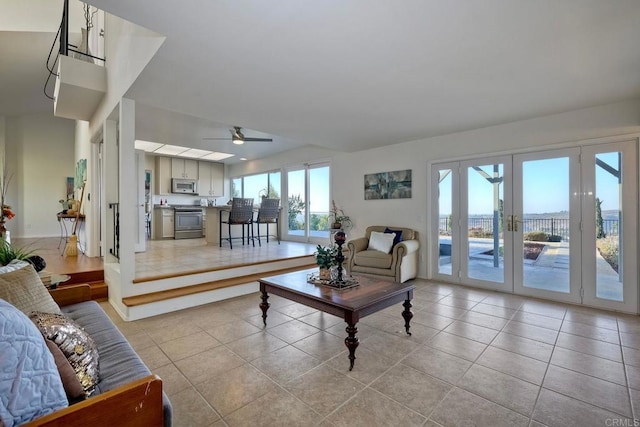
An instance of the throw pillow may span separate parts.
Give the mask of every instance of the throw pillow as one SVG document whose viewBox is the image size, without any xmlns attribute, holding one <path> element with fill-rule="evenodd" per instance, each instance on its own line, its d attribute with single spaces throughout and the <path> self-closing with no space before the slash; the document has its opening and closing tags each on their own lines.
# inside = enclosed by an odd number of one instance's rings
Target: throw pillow
<svg viewBox="0 0 640 427">
<path fill-rule="evenodd" d="M 12 261 L 11 261 L 7 264 L 0 267 L 0 274 L 2 274 L 17 270 L 21 268 L 22 268 L 28 264 L 28 262 L 24 260 L 13 259 Z"/>
<path fill-rule="evenodd" d="M 69 363 L 73 369 L 87 397 L 92 394 L 99 380 L 99 357 L 96 345 L 88 333 L 84 330 L 72 320 L 61 314 L 57 314 L 37 312 L 33 312 L 29 317 L 34 322 L 45 338 L 49 339 L 55 343 L 66 357 Z"/>
<path fill-rule="evenodd" d="M 37 311 L 61 314 L 60 309 L 51 296 L 31 264 L 27 263 L 22 268 L 4 274 L 0 274 L 0 298 L 4 299 L 27 315 L 33 311 Z"/>
<path fill-rule="evenodd" d="M 87 398 L 83 387 L 78 378 L 74 369 L 69 362 L 64 354 L 56 344 L 55 342 L 45 338 L 45 342 L 49 351 L 50 351 L 54 358 L 55 363 L 62 381 L 65 392 L 70 404 L 76 403 Z"/>
<path fill-rule="evenodd" d="M 384 233 L 380 232 L 372 231 L 369 238 L 369 242 L 368 249 L 373 250 L 379 251 L 385 253 L 389 253 L 391 250 L 395 236 L 395 233 Z"/>
<path fill-rule="evenodd" d="M 0 423 L 7 426 L 20 425 L 50 413 L 68 406 L 67 400 L 61 380 L 52 355 L 48 350 L 41 334 L 25 314 L 7 302 L 0 299 L 0 330 L 2 334 L 0 341 L 0 397 Z"/>
<path fill-rule="evenodd" d="M 395 237 L 393 243 L 393 248 L 397 244 L 403 241 L 403 231 L 401 230 L 393 230 L 387 227 L 386 227 L 384 231 L 384 233 L 395 233 Z"/>
</svg>

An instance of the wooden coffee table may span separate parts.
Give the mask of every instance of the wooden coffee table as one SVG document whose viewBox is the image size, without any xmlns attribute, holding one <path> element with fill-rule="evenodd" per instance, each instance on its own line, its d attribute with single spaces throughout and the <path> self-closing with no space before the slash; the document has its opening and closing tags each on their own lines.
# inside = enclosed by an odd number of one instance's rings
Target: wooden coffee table
<svg viewBox="0 0 640 427">
<path fill-rule="evenodd" d="M 312 284 L 307 282 L 307 275 L 318 270 L 312 269 L 269 277 L 260 279 L 261 302 L 259 305 L 262 311 L 263 322 L 266 327 L 269 293 L 300 303 L 327 313 L 342 317 L 347 322 L 345 344 L 349 350 L 350 370 L 352 370 L 355 362 L 355 351 L 359 344 L 356 325 L 359 319 L 395 304 L 404 301 L 402 315 L 405 321 L 406 334 L 410 335 L 410 321 L 413 315 L 410 309 L 415 285 L 401 284 L 360 276 L 354 277 L 358 280 L 359 286 L 354 288 L 341 290 L 329 286 Z"/>
</svg>

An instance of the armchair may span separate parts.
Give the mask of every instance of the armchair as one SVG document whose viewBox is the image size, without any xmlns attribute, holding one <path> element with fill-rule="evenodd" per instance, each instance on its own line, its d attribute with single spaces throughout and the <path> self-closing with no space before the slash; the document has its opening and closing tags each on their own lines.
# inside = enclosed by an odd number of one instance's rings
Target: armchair
<svg viewBox="0 0 640 427">
<path fill-rule="evenodd" d="M 397 282 L 402 283 L 417 277 L 419 244 L 418 237 L 418 232 L 411 229 L 398 227 L 388 227 L 395 230 L 403 230 L 402 241 L 393 246 L 390 253 L 385 253 L 375 250 L 368 249 L 371 232 L 384 232 L 387 226 L 371 226 L 366 228 L 365 237 L 353 239 L 348 242 L 349 256 L 347 268 L 350 273 L 362 273 L 386 276 L 393 278 Z"/>
</svg>

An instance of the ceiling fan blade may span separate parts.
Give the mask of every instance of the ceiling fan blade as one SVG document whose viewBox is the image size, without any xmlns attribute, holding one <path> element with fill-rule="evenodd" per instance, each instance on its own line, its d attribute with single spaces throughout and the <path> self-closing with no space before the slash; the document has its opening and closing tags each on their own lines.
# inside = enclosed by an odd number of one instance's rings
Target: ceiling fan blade
<svg viewBox="0 0 640 427">
<path fill-rule="evenodd" d="M 248 138 L 243 141 L 247 142 L 251 142 L 266 143 L 270 143 L 274 141 L 272 139 L 262 138 Z"/>
</svg>

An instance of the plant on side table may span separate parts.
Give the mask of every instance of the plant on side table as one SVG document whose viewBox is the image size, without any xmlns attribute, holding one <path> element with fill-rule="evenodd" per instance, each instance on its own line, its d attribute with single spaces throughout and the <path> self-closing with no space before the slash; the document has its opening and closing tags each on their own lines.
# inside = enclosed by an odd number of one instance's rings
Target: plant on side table
<svg viewBox="0 0 640 427">
<path fill-rule="evenodd" d="M 331 227 L 333 229 L 350 229 L 352 225 L 352 222 L 349 216 L 345 214 L 342 209 L 338 208 L 334 200 L 332 200 L 332 206 L 330 214 L 330 218 L 332 218 L 332 222 Z"/>
</svg>

